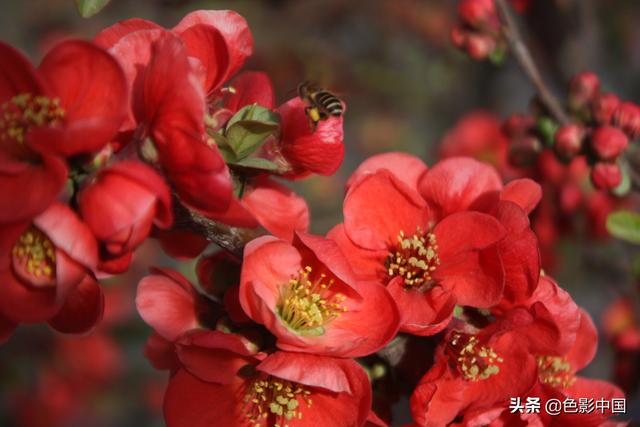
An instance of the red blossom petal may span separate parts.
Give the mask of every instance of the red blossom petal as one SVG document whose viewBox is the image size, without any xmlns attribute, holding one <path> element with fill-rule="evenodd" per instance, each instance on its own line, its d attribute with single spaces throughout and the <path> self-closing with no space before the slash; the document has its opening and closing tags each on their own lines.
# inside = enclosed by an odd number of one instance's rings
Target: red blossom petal
<svg viewBox="0 0 640 427">
<path fill-rule="evenodd" d="M 264 180 L 240 200 L 242 204 L 265 229 L 277 237 L 291 241 L 296 231 L 307 232 L 309 225 L 309 210 L 305 200 L 287 187 L 270 180 Z"/>
<path fill-rule="evenodd" d="M 579 371 L 588 365 L 595 356 L 597 349 L 598 337 L 597 330 L 589 314 L 584 309 L 580 309 L 580 321 L 576 336 L 576 340 L 573 347 L 566 357 L 574 370 Z"/>
<path fill-rule="evenodd" d="M 76 40 L 61 42 L 49 52 L 38 69 L 53 95 L 60 98 L 62 107 L 65 111 L 64 128 L 46 128 L 34 129 L 34 134 L 29 140 L 30 144 L 42 150 L 66 156 L 87 152 L 98 151 L 114 137 L 125 117 L 128 105 L 128 95 L 125 74 L 115 59 L 104 50 L 88 42 Z"/>
<path fill-rule="evenodd" d="M 424 174 L 418 185 L 420 192 L 430 206 L 436 210 L 440 217 L 468 209 L 475 200 L 485 192 L 502 190 L 502 182 L 495 169 L 471 158 L 461 157 L 455 157 L 440 161 Z"/>
<path fill-rule="evenodd" d="M 385 250 L 391 245 L 395 245 L 398 234 L 401 230 L 410 235 L 414 233 L 419 226 L 424 232 L 428 229 L 429 213 L 427 207 L 417 194 L 387 171 L 382 170 L 373 174 L 365 176 L 358 182 L 352 185 L 344 201 L 344 225 L 346 234 L 355 244 L 367 249 Z"/>
<path fill-rule="evenodd" d="M 175 351 L 175 347 L 174 343 L 165 339 L 159 334 L 154 332 L 147 340 L 144 350 L 144 355 L 157 370 L 177 370 L 180 366 L 180 362 Z"/>
<path fill-rule="evenodd" d="M 273 109 L 275 105 L 275 96 L 273 86 L 271 80 L 266 73 L 262 72 L 247 71 L 242 73 L 232 81 L 230 85 L 235 91 L 225 94 L 224 103 L 224 107 L 232 111 L 236 112 L 245 106 L 255 104 L 269 109 Z"/>
<path fill-rule="evenodd" d="M 354 272 L 359 278 L 376 280 L 380 277 L 385 277 L 387 273 L 384 263 L 389 251 L 385 249 L 376 251 L 364 249 L 354 244 L 347 235 L 344 229 L 344 224 L 338 224 L 327 234 L 327 238 L 335 241 L 348 261 Z"/>
<path fill-rule="evenodd" d="M 212 27 L 216 29 L 221 33 L 225 40 L 229 54 L 229 65 L 223 81 L 225 81 L 239 70 L 242 66 L 245 60 L 252 54 L 253 48 L 253 38 L 244 17 L 233 11 L 225 10 L 200 10 L 188 14 L 172 29 L 180 34 L 189 28 L 199 24 Z"/>
<path fill-rule="evenodd" d="M 56 301 L 56 294 L 55 289 L 33 289 L 17 280 L 10 270 L 6 269 L 0 269 L 0 280 L 3 286 L 0 286 L 0 313 L 9 320 L 15 323 L 36 323 L 45 321 L 55 315 L 62 305 L 62 301 Z"/>
<path fill-rule="evenodd" d="M 420 159 L 412 155 L 401 152 L 389 152 L 383 154 L 375 155 L 370 157 L 360 164 L 348 180 L 347 185 L 347 190 L 364 175 L 374 173 L 381 169 L 385 169 L 410 188 L 417 191 L 419 179 L 428 169 L 424 162 Z"/>
<path fill-rule="evenodd" d="M 297 96 L 281 105 L 278 110 L 282 118 L 281 133 L 281 151 L 287 161 L 291 164 L 292 170 L 288 175 L 289 178 L 296 179 L 303 177 L 311 173 L 328 176 L 334 174 L 342 163 L 344 157 L 343 130 L 343 117 L 333 117 L 320 121 L 314 132 L 309 124 L 309 120 L 305 111 L 305 103 Z"/>
<path fill-rule="evenodd" d="M 199 324 L 196 316 L 194 291 L 190 284 L 180 275 L 181 280 L 177 281 L 172 277 L 158 274 L 145 277 L 139 282 L 136 298 L 136 307 L 142 318 L 158 332 L 161 336 L 170 341 L 174 341 L 179 336 L 187 331 L 198 328 Z"/>
<path fill-rule="evenodd" d="M 106 49 L 110 49 L 119 41 L 128 34 L 141 30 L 164 29 L 160 26 L 153 22 L 138 18 L 133 18 L 131 19 L 123 20 L 103 30 L 96 35 L 93 41 L 96 44 Z"/>
<path fill-rule="evenodd" d="M 5 224 L 31 220 L 35 216 L 42 212 L 55 201 L 63 189 L 66 181 L 68 170 L 65 162 L 57 157 L 45 155 L 40 158 L 40 163 L 21 162 L 10 158 L 0 148 L 0 193 L 4 196 L 0 197 L 0 224 Z"/>
<path fill-rule="evenodd" d="M 184 42 L 189 56 L 198 59 L 204 70 L 205 74 L 204 85 L 205 90 L 209 95 L 221 87 L 225 80 L 229 77 L 228 72 L 230 65 L 230 53 L 223 35 L 214 27 L 207 25 L 195 25 L 185 29 L 179 35 Z"/>
<path fill-rule="evenodd" d="M 92 329 L 102 318 L 104 310 L 104 296 L 101 288 L 95 279 L 88 274 L 85 278 L 66 299 L 58 314 L 49 321 L 50 326 L 60 332 L 78 334 L 84 333 Z"/>
<path fill-rule="evenodd" d="M 162 248 L 169 256 L 181 260 L 194 258 L 201 254 L 210 243 L 202 236 L 191 232 L 171 229 L 173 230 L 154 230 L 153 237 L 158 239 Z"/>
<path fill-rule="evenodd" d="M 539 184 L 532 180 L 526 178 L 512 181 L 505 186 L 500 195 L 501 200 L 506 200 L 514 202 L 524 210 L 528 214 L 532 212 L 541 200 L 542 196 L 542 190 Z"/>
<path fill-rule="evenodd" d="M 28 93 L 37 95 L 44 93 L 43 84 L 35 69 L 29 60 L 20 52 L 11 46 L 0 41 L 0 105 L 19 94 L 23 94 Z"/>
</svg>

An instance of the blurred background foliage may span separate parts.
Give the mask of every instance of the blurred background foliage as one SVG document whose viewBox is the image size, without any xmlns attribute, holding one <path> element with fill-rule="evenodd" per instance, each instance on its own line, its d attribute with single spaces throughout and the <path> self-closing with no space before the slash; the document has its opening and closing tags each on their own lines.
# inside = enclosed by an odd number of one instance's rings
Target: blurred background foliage
<svg viewBox="0 0 640 427">
<path fill-rule="evenodd" d="M 0 7 L 0 39 L 26 51 L 36 62 L 59 37 L 74 36 L 92 38 L 99 30 L 125 18 L 140 17 L 171 27 L 187 12 L 197 9 L 234 9 L 246 17 L 255 38 L 255 53 L 244 69 L 265 70 L 273 79 L 279 103 L 295 96 L 296 85 L 304 79 L 316 80 L 340 95 L 347 103 L 345 122 L 346 160 L 334 177 L 315 177 L 294 184 L 295 189 L 306 196 L 312 209 L 312 231 L 323 234 L 340 221 L 343 186 L 349 175 L 362 160 L 376 153 L 393 150 L 404 151 L 420 156 L 430 165 L 437 159 L 437 144 L 462 115 L 478 109 L 493 111 L 502 116 L 527 109 L 533 89 L 510 57 L 502 67 L 472 61 L 449 45 L 449 32 L 455 20 L 455 0 L 235 0 L 231 1 L 151 0 L 113 0 L 99 15 L 85 20 L 78 15 L 73 0 L 2 0 Z M 144 343 L 151 330 L 142 323 L 133 306 L 136 283 L 150 265 L 171 265 L 155 244 L 149 243 L 136 254 L 137 262 L 129 274 L 106 281 L 108 295 L 106 320 L 93 335 L 79 338 L 57 336 L 45 327 L 22 327 L 7 345 L 0 347 L 0 426 L 162 426 L 161 403 L 165 377 L 153 370 L 143 357 Z M 601 77 L 604 89 L 636 102 L 640 101 L 640 4 L 637 0 L 532 0 L 528 14 L 520 19 L 527 30 L 532 49 L 552 88 L 562 95 L 567 80 L 578 71 L 593 70 Z M 579 235 L 562 241 L 557 280 L 598 320 L 610 300 L 636 285 L 632 269 L 636 254 L 633 247 L 614 241 L 594 243 Z M 614 369 L 611 349 L 602 338 L 597 358 L 584 374 L 607 379 Z M 631 397 L 628 407 L 633 418 L 640 419 L 639 399 Z M 192 263 L 185 263 L 179 268 L 192 277 Z M 397 421 L 407 420 L 401 409 Z"/>
</svg>

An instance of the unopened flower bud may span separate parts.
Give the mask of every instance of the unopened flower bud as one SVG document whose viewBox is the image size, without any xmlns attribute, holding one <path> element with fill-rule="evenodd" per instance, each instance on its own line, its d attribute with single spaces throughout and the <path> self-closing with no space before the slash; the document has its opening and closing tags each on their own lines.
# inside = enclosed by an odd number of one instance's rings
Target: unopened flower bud
<svg viewBox="0 0 640 427">
<path fill-rule="evenodd" d="M 464 30 L 461 26 L 457 25 L 452 28 L 450 35 L 450 39 L 453 45 L 459 49 L 463 49 L 466 45 L 468 36 L 468 32 Z"/>
<path fill-rule="evenodd" d="M 492 37 L 488 35 L 482 34 L 469 34 L 466 45 L 466 50 L 470 57 L 476 60 L 483 60 L 490 56 L 496 48 L 497 46 L 496 40 Z"/>
<path fill-rule="evenodd" d="M 554 148 L 557 155 L 564 160 L 570 160 L 581 152 L 583 145 L 584 135 L 585 133 L 583 128 L 576 124 L 570 124 L 562 127 L 556 132 Z"/>
<path fill-rule="evenodd" d="M 508 137 L 513 139 L 524 136 L 535 126 L 535 120 L 532 116 L 524 114 L 514 114 L 508 117 L 504 122 L 502 126 L 502 130 L 504 134 Z"/>
<path fill-rule="evenodd" d="M 601 125 L 607 125 L 611 123 L 614 114 L 620 103 L 619 99 L 616 95 L 609 93 L 604 93 L 595 98 L 592 104 L 592 115 L 595 122 Z"/>
<path fill-rule="evenodd" d="M 626 148 L 628 144 L 628 137 L 620 130 L 616 128 L 608 126 L 596 128 L 592 135 L 591 142 L 592 150 L 600 160 L 615 160 Z"/>
<path fill-rule="evenodd" d="M 460 0 L 458 7 L 458 13 L 461 20 L 466 24 L 476 29 L 481 29 L 493 26 L 497 20 L 497 16 L 495 7 L 494 0 Z"/>
<path fill-rule="evenodd" d="M 509 151 L 509 162 L 516 167 L 530 167 L 535 163 L 542 148 L 540 141 L 536 137 L 530 136 L 526 136 L 513 140 L 511 143 Z"/>
<path fill-rule="evenodd" d="M 613 119 L 614 125 L 622 129 L 630 138 L 634 139 L 640 136 L 640 108 L 635 103 L 629 102 L 624 102 L 619 105 L 614 114 Z"/>
<path fill-rule="evenodd" d="M 582 72 L 573 77 L 570 83 L 569 94 L 569 98 L 572 108 L 579 109 L 585 107 L 590 102 L 599 94 L 600 86 L 600 81 L 596 74 L 589 72 Z"/>
<path fill-rule="evenodd" d="M 617 187 L 622 182 L 622 174 L 620 168 L 616 163 L 604 162 L 598 162 L 592 167 L 590 176 L 593 184 L 597 189 L 604 190 L 611 190 Z"/>
</svg>

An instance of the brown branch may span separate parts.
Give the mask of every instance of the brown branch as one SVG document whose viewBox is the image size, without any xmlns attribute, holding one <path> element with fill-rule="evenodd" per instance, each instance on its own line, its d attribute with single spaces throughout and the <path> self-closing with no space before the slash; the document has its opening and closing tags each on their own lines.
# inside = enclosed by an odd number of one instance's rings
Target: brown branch
<svg viewBox="0 0 640 427">
<path fill-rule="evenodd" d="M 538 93 L 540 100 L 557 121 L 562 125 L 570 123 L 570 119 L 557 99 L 546 86 L 529 50 L 523 40 L 511 12 L 506 0 L 495 0 L 502 23 L 502 30 L 513 53 L 525 73 L 536 89 Z"/>
<path fill-rule="evenodd" d="M 183 205 L 177 197 L 173 197 L 173 202 L 174 222 L 173 229 L 178 230 L 189 231 L 202 236 L 209 242 L 214 243 L 234 256 L 240 261 L 242 259 L 244 246 L 251 240 L 259 235 L 261 231 L 252 229 L 233 227 L 220 223 L 205 216 L 189 209 Z"/>
</svg>

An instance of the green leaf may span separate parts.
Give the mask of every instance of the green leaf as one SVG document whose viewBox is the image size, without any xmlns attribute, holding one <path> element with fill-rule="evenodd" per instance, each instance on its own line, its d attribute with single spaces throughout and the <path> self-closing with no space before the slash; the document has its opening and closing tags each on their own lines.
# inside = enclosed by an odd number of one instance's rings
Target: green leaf
<svg viewBox="0 0 640 427">
<path fill-rule="evenodd" d="M 640 244 L 640 215 L 630 211 L 623 210 L 612 213 L 608 216 L 606 225 L 607 229 L 611 235 L 622 240 L 628 241 L 628 242 Z"/>
<path fill-rule="evenodd" d="M 266 159 L 257 157 L 248 157 L 236 162 L 230 162 L 234 165 L 254 169 L 259 169 L 269 171 L 274 171 L 278 169 L 277 164 Z"/>
<path fill-rule="evenodd" d="M 242 159 L 248 156 L 259 148 L 266 140 L 269 136 L 277 132 L 279 128 L 278 123 L 250 120 L 242 120 L 234 123 L 228 128 L 226 134 L 227 142 L 236 155 L 238 159 Z"/>
<path fill-rule="evenodd" d="M 111 0 L 75 0 L 77 8 L 81 16 L 85 18 L 89 18 L 95 15 L 101 11 Z"/>
<path fill-rule="evenodd" d="M 228 130 L 237 122 L 246 120 L 272 123 L 277 124 L 279 123 L 279 118 L 277 114 L 270 110 L 264 107 L 262 107 L 256 104 L 252 104 L 244 107 L 231 117 L 227 123 L 226 128 Z"/>
<path fill-rule="evenodd" d="M 549 147 L 553 146 L 555 142 L 555 134 L 559 127 L 558 123 L 555 122 L 552 118 L 546 117 L 541 117 L 536 124 L 537 131 L 538 131 L 545 145 Z"/>
</svg>

